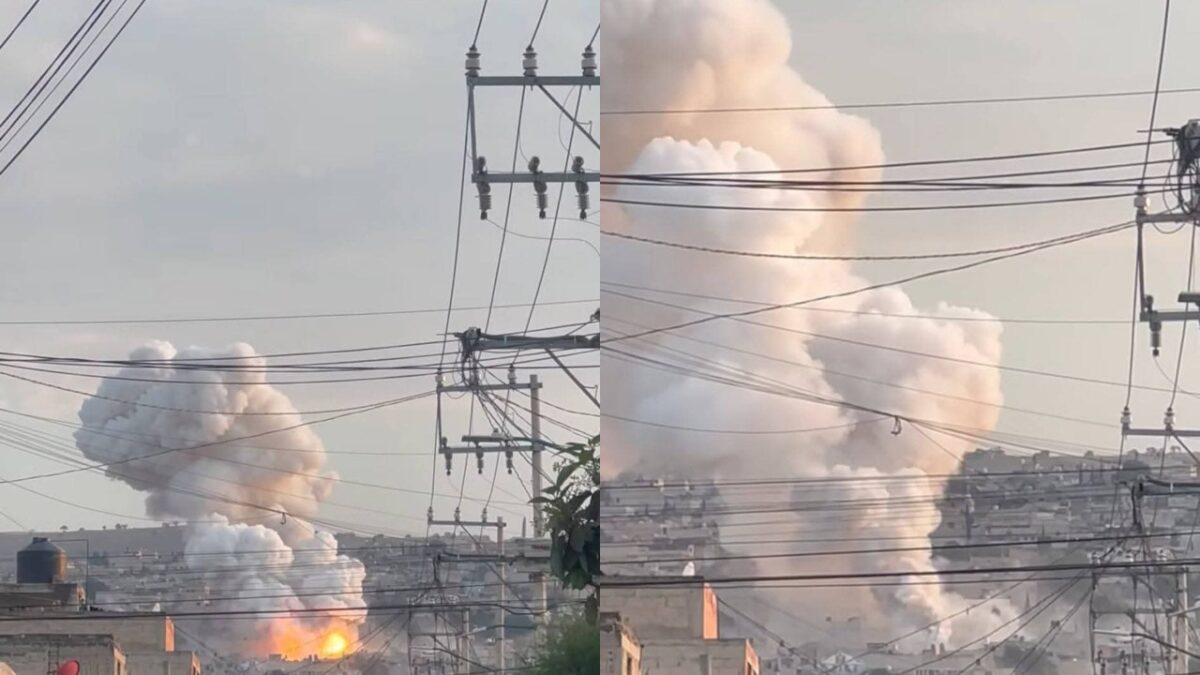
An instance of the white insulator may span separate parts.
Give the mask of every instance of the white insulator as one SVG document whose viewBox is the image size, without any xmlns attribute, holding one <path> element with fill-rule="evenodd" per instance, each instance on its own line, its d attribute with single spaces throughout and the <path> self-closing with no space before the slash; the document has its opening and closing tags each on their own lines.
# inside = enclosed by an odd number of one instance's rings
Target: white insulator
<svg viewBox="0 0 1200 675">
<path fill-rule="evenodd" d="M 590 195 L 586 192 L 577 192 L 577 203 L 580 215 L 580 219 L 586 219 L 590 208 Z"/>
<path fill-rule="evenodd" d="M 532 45 L 528 46 L 523 55 L 522 64 L 525 77 L 532 77 L 536 76 L 538 67 L 537 58 L 537 54 Z"/>
<path fill-rule="evenodd" d="M 587 45 L 582 53 L 581 68 L 583 76 L 588 77 L 596 77 L 597 65 L 596 53 L 591 45 Z"/>
<path fill-rule="evenodd" d="M 481 69 L 481 64 L 480 53 L 473 44 L 466 54 L 467 57 L 465 62 L 466 74 L 469 78 L 477 77 Z"/>
</svg>

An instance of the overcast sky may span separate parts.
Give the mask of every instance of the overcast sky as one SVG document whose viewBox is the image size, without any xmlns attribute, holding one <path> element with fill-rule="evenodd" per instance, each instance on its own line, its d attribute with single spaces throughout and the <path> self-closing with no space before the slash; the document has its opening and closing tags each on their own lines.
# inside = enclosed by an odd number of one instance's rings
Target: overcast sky
<svg viewBox="0 0 1200 675">
<path fill-rule="evenodd" d="M 5 258 L 0 270 L 0 316 L 7 320 L 63 320 L 223 316 L 438 308 L 446 306 L 455 229 L 466 100 L 462 61 L 479 17 L 480 2 L 297 1 L 277 2 L 150 0 L 91 76 L 0 182 Z M 118 359 L 149 339 L 216 348 L 244 340 L 262 352 L 333 349 L 436 339 L 442 331 L 443 313 L 368 318 L 197 324 L 3 327 L 2 350 Z M 331 455 L 329 464 L 346 478 L 392 485 L 409 493 L 339 486 L 322 514 L 372 532 L 423 531 L 432 457 Z M 141 494 L 98 474 L 85 473 L 24 484 L 62 499 L 131 516 L 122 519 L 63 504 L 0 484 L 0 510 L 27 528 L 100 526 L 144 516 Z M 0 101 L 16 101 L 91 8 L 91 2 L 73 0 L 40 4 L 0 56 Z M 424 401 L 322 425 L 317 429 L 330 451 L 431 452 L 434 404 Z M 541 297 L 547 302 L 596 299 L 598 259 L 593 247 L 566 239 L 598 240 L 595 225 L 563 219 Z M 593 3 L 552 3 L 536 41 L 543 73 L 577 74 L 582 50 L 600 19 Z M 486 74 L 517 74 L 541 1 L 491 3 L 479 40 Z M 457 305 L 487 306 L 499 241 L 498 230 L 479 219 L 468 191 Z M 495 91 L 479 98 L 480 149 L 495 170 L 507 170 L 514 148 L 518 93 Z M 361 404 L 430 389 L 432 380 L 395 383 L 294 386 L 287 391 L 300 410 Z M 527 104 L 520 153 L 560 166 L 569 129 L 548 100 L 531 97 Z M 529 303 L 545 251 L 544 240 L 509 238 L 496 303 Z M 74 421 L 82 397 L 23 383 L 0 381 L 0 407 Z M 0 446 L 0 477 L 9 478 L 64 468 L 59 464 Z M 524 489 L 501 471 L 492 509 L 520 527 Z M 550 222 L 537 220 L 531 191 L 518 191 L 513 200 L 511 229 L 545 236 Z M 596 308 L 594 303 L 539 307 L 533 326 L 581 322 Z M 569 408 L 589 405 L 568 381 L 551 373 L 545 396 Z M 466 433 L 466 402 L 447 404 L 447 436 Z M 498 310 L 492 329 L 520 330 L 526 310 Z M 466 493 L 485 498 L 492 475 L 466 474 Z M 28 5 L 14 1 L 0 5 L 0 26 L 11 26 Z M 450 482 L 438 468 L 437 491 L 452 496 L 459 487 L 461 465 Z M 594 120 L 600 97 L 585 90 L 580 117 Z M 483 311 L 457 314 L 452 329 L 483 323 Z M 69 439 L 69 431 L 5 415 L 3 421 L 33 426 Z M 94 381 L 46 375 L 46 379 L 91 391 Z M 596 167 L 598 154 L 576 138 L 575 151 Z M 438 499 L 439 515 L 449 516 L 457 498 Z M 595 429 L 594 418 L 576 418 L 577 425 Z M 464 516 L 476 516 L 478 504 L 465 503 Z M 595 370 L 581 370 L 584 381 L 596 382 Z M 563 213 L 575 211 L 569 192 Z"/>
<path fill-rule="evenodd" d="M 456 211 L 465 96 L 461 58 L 478 18 L 478 2 L 192 2 L 151 0 L 119 42 L 18 163 L 0 179 L 6 259 L 0 270 L 0 313 L 6 319 L 102 319 L 430 308 L 445 304 Z M 909 0 L 905 3 L 843 2 L 778 2 L 792 25 L 794 68 L 836 103 L 1136 90 L 1152 88 L 1162 16 L 1160 3 Z M 858 111 L 880 130 L 889 161 L 978 155 L 1135 141 L 1148 121 L 1149 98 Z M 922 308 L 945 301 L 1017 318 L 1123 318 L 1129 311 L 1134 239 L 1127 233 L 907 287 Z M 264 352 L 336 348 L 428 339 L 442 329 L 440 315 L 288 322 L 3 328 L 4 350 L 117 358 L 148 339 L 215 346 L 246 340 Z M 862 252 L 958 249 L 1026 241 L 1126 220 L 1133 206 L 1117 201 L 982 211 L 866 215 L 859 226 Z M 1129 335 L 1121 326 L 1007 325 L 1004 336 L 1004 364 L 1122 381 Z M 1 55 L 0 96 L 16 100 L 91 7 L 75 0 L 40 5 Z M 432 406 L 422 403 L 321 426 L 320 433 L 330 450 L 423 452 L 432 438 Z M 1125 395 L 1121 389 L 1006 372 L 1003 383 L 1006 404 L 1115 424 Z M 538 40 L 544 71 L 577 72 L 579 52 L 598 22 L 598 3 L 552 3 Z M 479 40 L 488 72 L 515 72 L 541 2 L 493 2 Z M 361 522 L 366 529 L 415 529 L 423 518 L 425 496 L 342 487 L 332 499 L 352 506 L 396 509 L 399 519 L 339 506 L 327 506 L 328 517 Z M 28 527 L 96 526 L 118 520 L 0 485 L 0 509 Z M 460 303 L 487 304 L 498 233 L 467 210 Z M 564 241 L 555 250 L 543 299 L 595 299 L 596 254 L 586 245 Z M 121 513 L 143 515 L 139 494 L 93 473 L 29 483 L 29 487 Z M 428 458 L 333 456 L 330 464 L 348 477 L 427 491 L 431 467 Z M 1183 285 L 1187 231 L 1172 237 L 1153 235 L 1147 279 L 1152 292 L 1168 305 Z M 1175 4 L 1162 86 L 1195 87 L 1188 70 L 1200 51 L 1186 30 L 1200 19 L 1200 6 Z M 497 302 L 529 301 L 545 242 L 510 239 Z M 516 97 L 495 94 L 481 107 L 480 132 L 493 168 L 506 165 L 512 150 Z M 300 409 L 360 403 L 420 390 L 428 382 L 391 386 L 297 386 L 291 393 Z M 1116 430 L 1005 411 L 1001 429 L 1112 447 Z M 1 382 L 0 406 L 72 420 L 81 399 L 30 385 Z M 522 151 L 561 161 L 564 127 L 547 101 L 529 108 Z M 1200 94 L 1163 96 L 1158 125 L 1179 124 L 1197 113 Z M 1 447 L 0 475 L 8 478 L 62 467 Z M 544 235 L 548 225 L 531 216 L 532 195 L 517 192 L 513 228 Z M 1169 387 L 1150 359 L 1145 329 L 1139 329 L 1137 381 Z M 1159 423 L 1166 397 L 1139 392 L 1133 403 L 1138 423 Z M 591 312 L 591 304 L 540 309 L 534 323 L 565 323 Z M 1200 425 L 1200 407 L 1186 394 L 1176 405 L 1181 425 Z M 858 271 L 880 281 L 910 272 L 913 266 L 875 265 Z M 597 241 L 592 225 L 566 220 L 559 234 Z M 1179 328 L 1164 336 L 1163 369 L 1173 369 Z M 550 386 L 564 405 L 584 405 L 567 382 Z M 11 25 L 26 7 L 13 1 L 0 8 L 0 25 Z M 498 501 L 523 496 L 521 485 L 501 477 Z M 1200 391 L 1193 360 L 1184 360 L 1183 387 Z M 489 481 L 467 475 L 469 494 L 485 494 Z M 584 118 L 593 118 L 599 102 L 594 92 L 583 99 Z M 498 316 L 507 329 L 524 319 L 519 310 Z M 1114 162 L 1141 159 L 1132 150 L 1104 156 Z M 483 320 L 477 313 L 457 317 L 461 326 Z M 439 493 L 457 489 L 439 474 Z"/>
</svg>

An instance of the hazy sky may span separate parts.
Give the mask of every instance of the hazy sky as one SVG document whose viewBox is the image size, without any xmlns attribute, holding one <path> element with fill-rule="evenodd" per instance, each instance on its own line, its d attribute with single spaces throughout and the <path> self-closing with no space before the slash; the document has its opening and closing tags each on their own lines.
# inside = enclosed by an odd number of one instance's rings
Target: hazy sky
<svg viewBox="0 0 1200 675">
<path fill-rule="evenodd" d="M 416 309 L 445 307 L 455 229 L 466 98 L 462 62 L 481 8 L 475 0 L 409 2 L 304 0 L 269 2 L 151 0 L 73 98 L 0 182 L 6 260 L 0 268 L 0 313 L 5 320 L 155 318 Z M 149 339 L 219 348 L 243 340 L 263 352 L 345 348 L 436 339 L 442 329 L 443 313 L 388 317 L 235 323 L 29 327 L 3 326 L 2 350 L 118 359 Z M 423 531 L 432 462 L 429 456 L 334 456 L 329 465 L 347 478 L 391 485 L 411 493 L 339 486 L 322 514 L 372 532 Z M 0 100 L 16 101 L 91 8 L 92 2 L 42 2 L 0 56 Z M 427 452 L 433 444 L 433 403 L 424 401 L 321 425 L 317 430 L 330 451 Z M 486 74 L 516 74 L 542 2 L 492 2 L 479 39 Z M 551 3 L 537 41 L 543 73 L 576 74 L 581 52 L 599 21 L 592 3 Z M 500 238 L 495 227 L 479 219 L 469 190 L 457 305 L 486 306 Z M 30 529 L 142 522 L 89 512 L 0 484 L 0 510 Z M 566 240 L 556 243 L 541 298 L 545 301 L 596 299 L 597 255 L 590 246 Z M 85 505 L 134 516 L 144 515 L 141 495 L 94 472 L 26 483 L 31 488 Z M 395 383 L 294 386 L 287 391 L 300 410 L 355 405 L 430 389 L 432 380 Z M 481 148 L 494 170 L 507 170 L 513 151 L 518 93 L 495 91 L 479 99 Z M 528 100 L 520 152 L 559 167 L 569 129 L 550 102 L 539 96 Z M 496 303 L 530 302 L 545 250 L 545 241 L 509 237 Z M 0 381 L 0 407 L 73 421 L 82 398 L 24 383 Z M 0 477 L 8 478 L 64 468 L 59 464 L 0 446 Z M 492 508 L 519 529 L 524 489 L 501 470 Z M 550 224 L 535 217 L 532 191 L 516 192 L 511 229 L 545 236 Z M 534 327 L 584 320 L 596 307 L 586 304 L 539 307 Z M 586 408 L 587 402 L 566 379 L 549 373 L 545 397 L 567 407 Z M 466 401 L 447 403 L 447 436 L 466 433 Z M 597 241 L 595 225 L 563 219 L 557 236 Z M 492 329 L 520 330 L 526 310 L 498 311 Z M 490 483 L 491 463 L 485 476 L 466 474 L 466 494 L 483 498 Z M 0 25 L 10 26 L 28 4 L 12 2 L 0 6 Z M 461 478 L 461 463 L 451 482 L 438 467 L 437 492 L 453 496 Z M 482 323 L 483 311 L 458 313 L 451 330 Z M 69 440 L 69 431 L 5 415 L 3 421 L 33 426 Z M 600 97 L 585 91 L 580 117 L 594 120 Z M 47 379 L 90 391 L 95 381 L 47 375 Z M 574 149 L 596 167 L 598 154 L 578 138 Z M 457 498 L 438 499 L 439 515 L 449 516 Z M 464 502 L 464 517 L 476 517 L 479 504 Z M 595 418 L 573 418 L 573 423 L 595 429 Z M 595 370 L 580 370 L 583 380 L 595 383 Z M 563 213 L 575 211 L 569 191 Z"/>
<path fill-rule="evenodd" d="M 462 57 L 479 12 L 475 1 L 239 3 L 150 0 L 125 35 L 20 161 L 0 181 L 7 258 L 0 270 L 0 306 L 5 319 L 98 319 L 431 308 L 444 304 L 456 211 L 464 103 Z M 838 103 L 1147 89 L 1153 85 L 1161 17 L 1160 4 L 1088 0 L 984 2 L 943 0 L 804 2 L 777 2 L 792 23 L 794 67 L 812 84 Z M 1148 121 L 1149 98 L 860 111 L 879 129 L 890 161 L 991 154 L 1135 141 Z M 906 287 L 922 308 L 946 301 L 1006 317 L 1118 319 L 1128 315 L 1134 239 L 1128 233 Z M 147 339 L 213 346 L 246 340 L 262 351 L 326 349 L 429 339 L 442 329 L 440 314 L 399 317 L 248 323 L 3 328 L 4 350 L 117 358 Z M 1130 203 L 1114 201 L 982 211 L 869 214 L 859 224 L 861 251 L 921 251 L 1000 245 L 1115 223 L 1131 217 Z M 1122 326 L 1005 325 L 1005 364 L 1119 381 L 1124 379 L 1129 332 Z M 0 95 L 15 101 L 91 7 L 74 0 L 41 5 L 1 55 Z M 421 403 L 320 426 L 330 450 L 426 451 L 432 438 L 432 405 Z M 1002 380 L 1006 404 L 1115 424 L 1123 399 L 1122 389 L 1006 372 Z M 544 71 L 572 72 L 598 18 L 598 3 L 552 3 L 538 40 Z M 492 3 L 480 40 L 488 73 L 515 71 L 541 2 Z M 381 531 L 419 527 L 426 497 L 342 486 L 332 499 L 354 506 L 395 509 L 402 519 L 330 505 L 324 514 Z M 588 246 L 566 241 L 556 247 L 543 297 L 547 300 L 595 299 L 596 255 Z M 429 486 L 429 458 L 332 456 L 330 464 L 345 476 L 424 492 Z M 29 487 L 121 513 L 142 515 L 140 495 L 95 473 L 33 482 Z M 460 303 L 486 304 L 499 237 L 467 210 Z M 1 509 L 28 527 L 101 525 L 118 521 L 0 485 Z M 545 242 L 510 238 L 497 302 L 526 302 L 531 297 Z M 1183 285 L 1187 232 L 1152 238 L 1148 278 L 1152 291 L 1167 305 Z M 354 404 L 419 391 L 427 382 L 390 386 L 335 385 L 296 387 L 290 393 L 300 409 Z M 1187 72 L 1200 50 L 1186 30 L 1200 18 L 1200 7 L 1175 3 L 1163 87 L 1195 87 Z M 506 166 L 512 150 L 516 94 L 492 96 L 481 109 L 481 135 L 493 167 Z M 1001 429 L 1114 447 L 1117 430 L 1004 412 Z M 0 382 L 0 406 L 73 420 L 80 398 L 25 384 Z M 566 130 L 547 101 L 529 106 L 522 152 L 559 163 Z M 1196 114 L 1200 94 L 1163 96 L 1158 125 L 1177 124 Z M 0 476 L 9 477 L 62 467 L 1 447 Z M 548 225 L 531 216 L 532 195 L 517 192 L 513 227 L 543 235 Z M 1137 380 L 1146 385 L 1169 386 L 1152 364 L 1143 327 L 1139 332 Z M 1138 423 L 1159 423 L 1166 396 L 1140 392 L 1133 400 Z M 592 305 L 540 309 L 534 323 L 564 323 L 587 315 Z M 873 264 L 858 271 L 874 281 L 910 273 L 915 266 Z M 554 380 L 546 394 L 572 408 L 586 405 L 567 382 Z M 1180 425 L 1200 425 L 1200 406 L 1186 394 L 1176 404 Z M 597 240 L 592 225 L 566 220 L 559 235 Z M 1179 328 L 1170 327 L 1164 339 L 1163 368 L 1173 369 Z M 524 495 L 519 484 L 501 477 L 497 501 Z M 11 25 L 26 5 L 0 6 L 0 25 Z M 1184 361 L 1183 387 L 1199 389 L 1193 361 Z M 467 492 L 485 494 L 489 482 L 469 472 Z M 595 118 L 598 96 L 584 96 L 584 118 Z M 524 319 L 518 310 L 497 316 L 508 329 Z M 1132 150 L 1104 156 L 1114 162 L 1140 159 Z M 454 493 L 454 484 L 438 475 L 438 492 Z M 483 321 L 476 312 L 456 319 L 461 326 Z M 58 379 L 88 389 L 88 381 Z"/>
<path fill-rule="evenodd" d="M 793 27 L 793 66 L 836 104 L 1139 90 L 1153 89 L 1163 16 L 1161 3 L 1082 0 L 1004 2 L 924 0 L 891 3 L 851 0 L 835 3 L 778 1 Z M 1148 122 L 1151 97 L 854 111 L 879 128 L 888 161 L 989 155 L 1138 141 Z M 1000 317 L 1119 319 L 1130 316 L 1135 236 L 1128 232 L 906 287 L 918 304 L 932 310 L 939 301 L 982 309 Z M 1129 220 L 1134 212 L 1129 199 L 993 210 L 866 214 L 858 228 L 863 253 L 970 249 L 1039 239 Z M 999 429 L 1113 448 L 1120 438 L 1116 426 L 1124 399 L 1123 389 L 1006 372 L 1002 381 L 1006 404 L 1113 424 L 1110 429 L 1004 411 Z M 1025 325 L 1005 324 L 1003 364 L 1125 382 L 1128 359 L 1128 326 Z M 1188 237 L 1187 229 L 1171 237 L 1150 233 L 1146 283 L 1162 307 L 1172 307 L 1185 284 Z M 1173 4 L 1162 81 L 1164 89 L 1200 85 L 1190 69 L 1200 51 L 1188 28 L 1200 20 L 1200 5 Z M 1141 160 L 1140 148 L 1103 154 L 1014 164 L 965 165 L 978 173 Z M 1200 93 L 1162 96 L 1156 126 L 1177 126 L 1200 114 Z M 1147 327 L 1139 326 L 1135 380 L 1140 384 L 1171 387 L 1150 358 Z M 1142 391 L 1132 399 L 1135 424 L 1160 426 L 1168 395 Z M 1200 392 L 1198 341 L 1193 325 L 1182 370 L 1182 389 Z M 874 281 L 910 274 L 928 262 L 909 264 L 860 266 L 859 271 Z M 1200 427 L 1200 410 L 1193 396 L 1184 394 L 1175 405 L 1179 426 Z M 1179 338 L 1179 324 L 1166 328 L 1160 366 L 1173 373 Z M 1111 177 L 1136 176 L 1128 170 L 1106 174 Z M 1167 157 L 1167 148 L 1159 147 L 1155 157 Z"/>
</svg>

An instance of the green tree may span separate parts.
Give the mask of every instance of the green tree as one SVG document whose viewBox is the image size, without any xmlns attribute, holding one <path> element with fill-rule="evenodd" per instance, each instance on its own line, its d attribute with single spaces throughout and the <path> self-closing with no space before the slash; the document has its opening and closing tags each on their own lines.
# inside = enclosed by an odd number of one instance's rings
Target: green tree
<svg viewBox="0 0 1200 675">
<path fill-rule="evenodd" d="M 562 615 L 548 627 L 545 639 L 523 659 L 528 675 L 600 675 L 599 628 L 583 614 Z"/>
<path fill-rule="evenodd" d="M 589 622 L 594 623 L 598 612 L 598 602 L 596 577 L 600 576 L 599 476 L 600 467 L 599 436 L 584 443 L 574 443 L 558 447 L 559 460 L 556 464 L 557 476 L 554 484 L 544 490 L 544 495 L 534 499 L 533 503 L 542 505 L 546 518 L 546 527 L 551 540 L 550 560 L 551 574 L 566 587 L 577 590 L 590 589 L 585 615 Z"/>
</svg>

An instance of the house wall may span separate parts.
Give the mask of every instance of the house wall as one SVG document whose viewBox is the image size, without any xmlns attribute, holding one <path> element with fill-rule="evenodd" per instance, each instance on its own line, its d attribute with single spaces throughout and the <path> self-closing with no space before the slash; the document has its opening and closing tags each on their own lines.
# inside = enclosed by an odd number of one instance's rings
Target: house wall
<svg viewBox="0 0 1200 675">
<path fill-rule="evenodd" d="M 691 639 L 687 640 L 645 640 L 642 645 L 642 668 L 655 675 L 759 675 L 759 660 L 749 642 L 743 639 L 712 640 Z"/>
<path fill-rule="evenodd" d="M 27 633 L 0 637 L 0 662 L 6 663 L 18 675 L 45 675 L 49 672 L 55 672 L 61 663 L 71 660 L 79 661 L 81 675 L 127 675 L 125 656 L 118 645 L 110 636 L 94 635 L 52 635 Z"/>
<path fill-rule="evenodd" d="M 174 627 L 170 618 L 164 615 L 136 617 L 100 617 L 93 614 L 85 615 L 74 614 L 55 617 L 34 616 L 20 621 L 0 621 L 0 636 L 17 634 L 96 635 L 111 635 L 124 650 L 131 652 L 174 651 Z"/>
<path fill-rule="evenodd" d="M 718 613 L 716 596 L 711 587 L 705 584 L 662 587 L 607 586 L 601 592 L 601 611 L 620 614 L 630 623 L 640 639 L 697 639 L 704 638 L 713 639 L 719 636 Z"/>
</svg>

